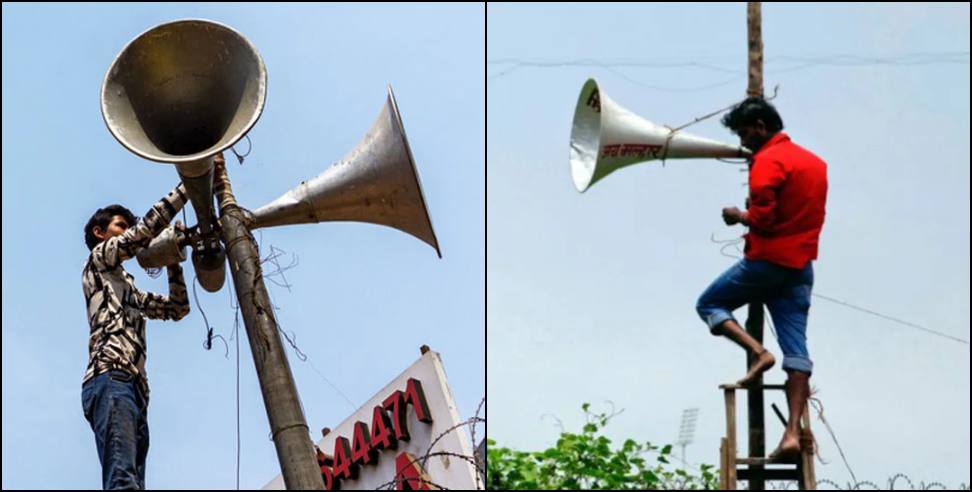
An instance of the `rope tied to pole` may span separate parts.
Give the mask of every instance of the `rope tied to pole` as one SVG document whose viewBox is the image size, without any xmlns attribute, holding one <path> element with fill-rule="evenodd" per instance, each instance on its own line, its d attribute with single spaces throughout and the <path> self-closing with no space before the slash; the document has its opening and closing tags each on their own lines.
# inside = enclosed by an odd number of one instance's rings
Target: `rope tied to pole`
<svg viewBox="0 0 972 492">
<path fill-rule="evenodd" d="M 690 121 L 674 128 L 666 125 L 663 125 L 669 132 L 664 143 L 660 159 L 664 167 L 669 152 L 670 144 L 677 132 L 713 117 L 726 111 L 733 109 L 739 103 L 734 103 L 716 110 L 701 116 L 697 117 Z M 778 84 L 774 87 L 773 96 L 764 99 L 769 102 L 777 97 L 780 86 Z M 726 161 L 720 158 L 720 161 L 736 164 L 739 163 Z"/>
</svg>

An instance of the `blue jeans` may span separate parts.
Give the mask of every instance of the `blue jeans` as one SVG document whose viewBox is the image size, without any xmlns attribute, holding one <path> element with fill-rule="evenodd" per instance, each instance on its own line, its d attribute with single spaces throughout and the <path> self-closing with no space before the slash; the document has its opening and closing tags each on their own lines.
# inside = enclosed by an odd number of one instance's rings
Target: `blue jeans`
<svg viewBox="0 0 972 492">
<path fill-rule="evenodd" d="M 813 364 L 809 357 L 806 341 L 807 320 L 813 283 L 813 270 L 811 261 L 802 269 L 792 269 L 761 260 L 742 259 L 717 278 L 700 296 L 696 308 L 699 315 L 715 335 L 715 328 L 727 320 L 733 319 L 732 311 L 751 302 L 763 302 L 770 311 L 784 357 L 783 369 L 812 374 Z"/>
<path fill-rule="evenodd" d="M 98 453 L 102 468 L 103 489 L 145 489 L 145 463 L 149 442 L 146 402 L 134 376 L 119 370 L 113 370 L 94 377 L 82 386 L 82 400 L 84 413 L 95 435 Z"/>
</svg>

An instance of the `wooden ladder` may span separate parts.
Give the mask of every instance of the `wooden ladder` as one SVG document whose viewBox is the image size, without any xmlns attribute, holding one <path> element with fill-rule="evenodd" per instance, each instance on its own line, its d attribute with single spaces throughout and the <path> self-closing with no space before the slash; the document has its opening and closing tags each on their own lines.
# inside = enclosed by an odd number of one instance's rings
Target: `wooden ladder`
<svg viewBox="0 0 972 492">
<path fill-rule="evenodd" d="M 727 384 L 719 386 L 725 393 L 725 407 L 727 424 L 726 437 L 722 439 L 720 450 L 720 488 L 724 490 L 736 490 L 737 480 L 747 480 L 750 490 L 765 490 L 765 481 L 770 480 L 796 480 L 800 490 L 816 490 L 816 483 L 813 460 L 814 444 L 810 429 L 809 400 L 802 413 L 800 434 L 801 454 L 797 460 L 788 462 L 772 460 L 764 456 L 765 452 L 764 390 L 785 390 L 785 385 L 763 384 L 763 378 L 760 374 L 750 387 L 742 387 L 736 384 Z M 746 390 L 748 413 L 748 457 L 737 457 L 736 418 L 736 390 Z M 753 338 L 762 344 L 764 318 L 763 305 L 757 301 L 748 304 L 748 316 L 746 322 L 746 330 Z M 747 371 L 754 361 L 754 354 L 747 352 L 746 365 Z M 777 416 L 786 426 L 786 420 L 775 406 Z M 746 468 L 738 468 L 742 464 Z"/>
<path fill-rule="evenodd" d="M 785 390 L 785 386 L 781 384 L 754 385 L 750 387 L 742 387 L 736 384 L 725 384 L 718 387 L 724 391 L 726 419 L 727 423 L 726 437 L 722 439 L 720 451 L 720 489 L 725 490 L 736 490 L 737 480 L 749 481 L 750 490 L 763 490 L 767 480 L 790 480 L 797 481 L 799 490 L 816 490 L 816 483 L 813 460 L 814 444 L 811 432 L 808 405 L 801 416 L 801 453 L 797 460 L 772 460 L 766 456 L 737 457 L 736 418 L 736 390 L 761 391 L 766 390 Z M 786 422 L 781 414 L 777 411 L 778 416 L 785 426 Z M 738 468 L 742 465 L 747 468 Z"/>
</svg>

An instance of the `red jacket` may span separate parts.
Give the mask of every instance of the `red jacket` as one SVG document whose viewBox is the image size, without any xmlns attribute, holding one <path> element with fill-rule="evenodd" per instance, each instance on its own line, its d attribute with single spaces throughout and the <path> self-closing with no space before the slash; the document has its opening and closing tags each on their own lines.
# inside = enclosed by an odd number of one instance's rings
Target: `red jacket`
<svg viewBox="0 0 972 492">
<path fill-rule="evenodd" d="M 750 229 L 746 236 L 745 257 L 752 260 L 764 260 L 790 268 L 803 268 L 809 261 L 817 258 L 819 236 L 824 222 L 827 188 L 826 163 L 811 152 L 793 143 L 784 132 L 778 132 L 755 154 L 749 175 L 749 207 L 743 218 Z"/>
</svg>

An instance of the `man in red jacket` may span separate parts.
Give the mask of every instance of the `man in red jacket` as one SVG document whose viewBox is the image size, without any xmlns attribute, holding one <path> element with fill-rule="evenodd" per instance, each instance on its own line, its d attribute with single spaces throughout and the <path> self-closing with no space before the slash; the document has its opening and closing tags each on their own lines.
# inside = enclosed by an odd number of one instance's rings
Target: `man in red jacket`
<svg viewBox="0 0 972 492">
<path fill-rule="evenodd" d="M 827 189 L 826 163 L 814 154 L 792 142 L 783 130 L 783 122 L 775 108 L 762 98 L 749 97 L 723 118 L 722 123 L 738 135 L 742 144 L 754 152 L 749 172 L 749 196 L 745 212 L 733 207 L 724 208 L 722 214 L 726 225 L 742 224 L 750 228 L 745 237 L 745 257 L 715 280 L 698 299 L 697 311 L 714 335 L 723 335 L 755 355 L 755 361 L 739 384 L 748 385 L 776 363 L 775 357 L 743 329 L 733 316 L 732 311 L 751 302 L 765 303 L 773 319 L 783 357 L 783 368 L 787 373 L 786 391 L 789 410 L 789 420 L 781 442 L 770 457 L 782 459 L 792 458 L 800 452 L 798 424 L 809 397 L 809 380 L 813 366 L 806 346 L 806 329 L 813 279 L 812 260 L 816 259 L 819 237 L 824 220 Z"/>
</svg>

